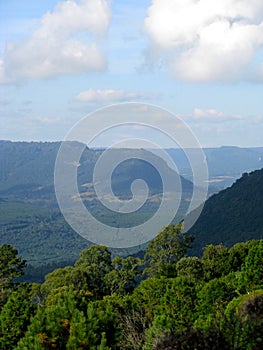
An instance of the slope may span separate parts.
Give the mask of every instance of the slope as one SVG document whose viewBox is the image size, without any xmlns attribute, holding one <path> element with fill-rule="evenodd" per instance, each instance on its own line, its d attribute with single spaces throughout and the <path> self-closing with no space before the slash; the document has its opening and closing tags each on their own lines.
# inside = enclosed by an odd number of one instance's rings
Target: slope
<svg viewBox="0 0 263 350">
<path fill-rule="evenodd" d="M 241 241 L 263 238 L 263 169 L 248 173 L 244 173 L 241 178 L 236 181 L 232 186 L 210 197 L 206 202 L 203 210 L 199 218 L 193 227 L 188 231 L 195 236 L 194 253 L 200 254 L 201 247 L 210 243 L 215 244 L 222 243 L 229 246 Z"/>
</svg>

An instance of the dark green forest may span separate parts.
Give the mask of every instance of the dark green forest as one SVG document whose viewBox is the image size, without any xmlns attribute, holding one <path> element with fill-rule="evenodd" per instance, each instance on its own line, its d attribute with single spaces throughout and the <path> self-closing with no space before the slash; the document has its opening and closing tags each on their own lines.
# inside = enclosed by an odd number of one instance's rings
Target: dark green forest
<svg viewBox="0 0 263 350">
<path fill-rule="evenodd" d="M 217 244 L 222 243 L 228 247 L 238 242 L 263 238 L 263 169 L 248 173 L 244 173 L 232 186 L 213 195 L 206 201 L 202 212 L 194 226 L 190 229 L 190 233 L 196 237 L 193 247 L 194 254 L 200 254 L 202 251 L 202 247 L 209 243 Z M 194 214 L 193 212 L 190 216 Z"/>
<path fill-rule="evenodd" d="M 114 256 L 105 246 L 92 246 L 83 250 L 74 265 L 57 269 L 47 274 L 43 284 L 18 282 L 18 278 L 23 274 L 26 264 L 13 246 L 5 244 L 0 247 L 0 302 L 1 306 L 0 323 L 0 349 L 87 349 L 92 350 L 127 349 L 158 350 L 181 349 L 252 349 L 262 349 L 263 343 L 262 329 L 263 325 L 263 240 L 254 240 L 238 243 L 229 248 L 221 244 L 205 246 L 201 257 L 189 256 L 194 238 L 190 235 L 183 233 L 182 224 L 175 226 L 171 224 L 164 229 L 149 243 L 144 258 Z"/>
<path fill-rule="evenodd" d="M 45 273 L 59 267 L 74 263 L 83 249 L 88 248 L 91 244 L 74 232 L 64 219 L 58 209 L 21 202 L 11 202 L 3 198 L 0 202 L 0 244 L 8 243 L 16 247 L 21 255 L 29 262 L 26 271 L 27 280 L 34 281 L 42 281 Z M 195 225 L 191 228 L 190 233 L 196 237 L 190 254 L 201 257 L 203 247 L 210 243 L 215 244 L 224 243 L 228 248 L 238 242 L 263 238 L 263 170 L 257 170 L 251 173 L 246 173 L 230 187 L 211 196 L 206 202 L 203 210 Z M 146 245 L 130 249 L 112 250 L 113 255 L 132 255 L 146 249 Z M 133 223 L 146 217 L 152 213 L 153 206 L 145 207 L 143 214 L 136 213 L 129 219 Z M 104 220 L 112 223 L 117 218 L 99 211 L 99 207 L 95 206 L 92 210 L 97 211 L 98 218 L 102 216 Z M 178 223 L 178 219 L 173 224 Z"/>
</svg>

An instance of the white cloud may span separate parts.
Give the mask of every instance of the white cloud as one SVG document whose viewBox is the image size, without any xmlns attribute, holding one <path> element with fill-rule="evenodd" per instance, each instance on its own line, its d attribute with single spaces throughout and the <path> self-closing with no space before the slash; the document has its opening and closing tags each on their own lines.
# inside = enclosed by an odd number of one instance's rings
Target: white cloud
<svg viewBox="0 0 263 350">
<path fill-rule="evenodd" d="M 156 50 L 167 59 L 177 78 L 188 81 L 204 82 L 216 80 L 221 81 L 230 81 L 242 79 L 256 79 L 255 75 L 260 73 L 253 65 L 255 57 L 263 45 L 263 2 L 258 0 L 152 0 L 152 4 L 148 9 L 148 15 L 144 23 L 144 27 Z"/>
<path fill-rule="evenodd" d="M 206 122 L 218 123 L 232 121 L 239 120 L 243 120 L 246 118 L 242 115 L 236 114 L 229 114 L 219 111 L 215 109 L 205 109 L 195 108 L 192 114 L 192 115 L 187 118 L 189 121 Z"/>
<path fill-rule="evenodd" d="M 106 0 L 84 0 L 76 1 L 68 0 L 58 3 L 52 12 L 48 12 L 40 19 L 38 27 L 26 41 L 18 43 L 7 43 L 4 62 L 0 62 L 0 77 L 3 82 L 20 77 L 29 78 L 44 78 L 64 74 L 76 73 L 94 71 L 99 71 L 105 69 L 105 60 L 100 47 L 100 37 L 103 37 L 107 32 L 111 16 L 110 7 L 110 2 Z"/>
<path fill-rule="evenodd" d="M 234 122 L 239 121 L 239 122 L 249 120 L 251 123 L 259 120 L 259 117 L 251 116 L 247 116 L 240 114 L 235 114 L 223 112 L 212 108 L 205 109 L 199 108 L 198 107 L 194 109 L 192 113 L 188 114 L 184 114 L 176 115 L 180 118 L 183 119 L 186 123 L 190 123 L 195 125 L 196 126 L 204 127 L 206 124 L 208 127 L 213 124 L 225 124 Z"/>
<path fill-rule="evenodd" d="M 79 101 L 93 103 L 93 102 L 97 103 L 104 102 L 112 103 L 112 102 L 135 101 L 152 98 L 150 94 L 135 92 L 129 92 L 121 89 L 121 90 L 108 89 L 102 90 L 98 90 L 91 89 L 81 92 L 75 96 L 74 95 L 74 99 Z"/>
</svg>

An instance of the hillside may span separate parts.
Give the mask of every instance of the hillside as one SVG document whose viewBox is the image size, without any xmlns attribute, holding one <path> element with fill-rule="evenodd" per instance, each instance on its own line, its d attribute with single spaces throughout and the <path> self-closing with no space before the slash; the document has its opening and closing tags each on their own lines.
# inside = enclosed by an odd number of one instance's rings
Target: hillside
<svg viewBox="0 0 263 350">
<path fill-rule="evenodd" d="M 65 260 L 70 261 L 74 260 L 78 257 L 81 250 L 89 246 L 89 243 L 73 231 L 64 219 L 58 210 L 50 208 L 44 208 L 39 206 L 22 203 L 0 201 L 0 245 L 7 243 L 16 246 L 20 254 L 24 256 L 29 263 L 35 265 L 52 263 L 58 263 Z"/>
<path fill-rule="evenodd" d="M 50 206 L 56 206 L 56 201 L 54 196 L 53 179 L 54 167 L 57 153 L 61 143 L 59 142 L 22 142 L 0 141 L 0 197 L 7 197 L 15 201 L 20 200 Z M 207 159 L 209 174 L 209 181 L 214 192 L 223 189 L 230 185 L 245 172 L 252 171 L 263 167 L 263 148 L 255 148 L 221 147 L 203 149 Z M 149 184 L 153 192 L 157 192 L 161 190 L 160 180 L 155 172 L 152 171 L 147 163 L 137 159 L 126 162 L 119 166 L 114 173 L 113 179 L 113 186 L 116 190 L 116 194 L 121 196 L 130 194 L 130 182 L 139 175 L 143 177 Z M 81 158 L 80 165 L 78 169 L 78 177 L 80 185 L 92 181 L 92 176 L 95 163 L 101 154 L 103 150 L 90 149 L 86 148 Z M 192 180 L 192 173 L 190 165 L 182 149 L 168 149 L 167 151 L 174 161 L 182 177 L 183 186 L 186 191 L 191 191 L 191 184 L 184 179 Z M 116 149 L 112 151 L 117 158 L 119 153 L 124 154 L 128 156 L 133 154 L 131 150 L 124 150 Z M 78 147 L 81 145 L 76 142 L 71 142 L 71 147 Z M 160 161 L 159 165 L 165 167 L 167 173 L 171 170 Z M 195 150 L 189 150 L 194 154 Z M 80 190 L 86 190 L 80 186 Z"/>
<path fill-rule="evenodd" d="M 229 246 L 241 241 L 263 238 L 263 169 L 248 173 L 244 173 L 242 177 L 235 182 L 232 186 L 212 196 L 206 201 L 202 213 L 196 223 L 189 232 L 195 236 L 194 251 L 200 253 L 201 247 L 209 243 L 215 244 L 222 243 Z"/>
</svg>

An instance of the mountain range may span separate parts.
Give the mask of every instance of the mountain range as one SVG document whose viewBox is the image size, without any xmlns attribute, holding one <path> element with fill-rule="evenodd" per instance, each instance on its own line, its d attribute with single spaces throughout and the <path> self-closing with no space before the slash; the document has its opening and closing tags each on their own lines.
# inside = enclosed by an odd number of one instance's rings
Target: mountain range
<svg viewBox="0 0 263 350">
<path fill-rule="evenodd" d="M 16 247 L 21 255 L 33 265 L 52 263 L 60 264 L 64 261 L 75 261 L 82 249 L 91 244 L 74 232 L 66 222 L 58 209 L 54 189 L 54 169 L 57 153 L 61 144 L 60 142 L 22 142 L 0 141 L 0 244 L 9 243 Z M 262 237 L 263 225 L 261 217 L 263 198 L 263 170 L 257 171 L 247 175 L 250 171 L 263 167 L 263 148 L 254 148 L 222 147 L 204 149 L 209 171 L 210 197 L 205 204 L 204 209 L 198 220 L 190 232 L 196 237 L 193 252 L 199 255 L 201 247 L 208 243 L 223 243 L 227 245 L 231 245 L 238 241 Z M 162 191 L 162 183 L 159 173 L 148 162 L 141 160 L 138 154 L 143 158 L 148 151 L 136 150 L 113 150 L 113 157 L 118 159 L 119 155 L 125 153 L 125 157 L 131 159 L 120 164 L 114 171 L 112 175 L 112 186 L 114 194 L 121 199 L 131 199 L 131 185 L 134 180 L 140 178 L 146 181 L 149 187 L 149 199 L 140 211 L 130 215 L 128 221 L 126 216 L 118 215 L 113 216 L 111 211 L 104 208 L 96 198 L 92 184 L 92 176 L 96 162 L 102 153 L 102 149 L 90 149 L 86 146 L 78 165 L 78 177 L 79 189 L 83 201 L 90 211 L 104 223 L 120 227 L 138 224 L 146 220 L 158 209 L 159 201 L 155 199 Z M 192 171 L 189 163 L 182 150 L 174 149 L 166 150 L 174 160 L 179 171 L 183 189 L 183 203 L 174 222 L 178 222 L 183 219 L 187 211 L 193 188 L 191 181 L 192 177 Z M 172 174 L 172 170 L 162 159 L 156 160 L 157 164 L 167 175 Z M 137 248 L 122 251 L 123 254 L 133 253 L 146 247 L 135 247 Z M 72 142 L 71 147 L 83 147 L 78 142 Z M 148 160 L 155 156 L 147 154 Z"/>
</svg>

